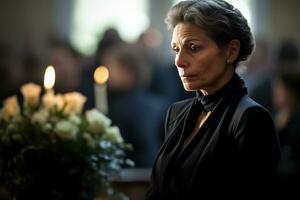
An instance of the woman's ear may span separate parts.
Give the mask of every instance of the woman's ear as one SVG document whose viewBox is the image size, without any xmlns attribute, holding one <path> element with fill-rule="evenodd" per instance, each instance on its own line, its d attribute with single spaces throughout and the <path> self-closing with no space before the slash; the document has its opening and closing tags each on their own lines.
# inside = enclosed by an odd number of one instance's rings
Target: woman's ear
<svg viewBox="0 0 300 200">
<path fill-rule="evenodd" d="M 228 45 L 226 54 L 227 58 L 226 62 L 229 64 L 230 64 L 234 63 L 237 59 L 239 54 L 240 48 L 240 44 L 239 40 L 235 39 L 233 40 L 231 40 Z"/>
</svg>

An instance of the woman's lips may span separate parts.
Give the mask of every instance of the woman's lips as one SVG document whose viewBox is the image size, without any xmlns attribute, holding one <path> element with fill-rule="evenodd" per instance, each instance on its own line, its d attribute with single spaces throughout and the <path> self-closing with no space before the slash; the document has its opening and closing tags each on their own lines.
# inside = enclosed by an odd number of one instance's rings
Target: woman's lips
<svg viewBox="0 0 300 200">
<path fill-rule="evenodd" d="M 181 76 L 181 79 L 185 82 L 193 81 L 197 79 L 197 76 L 189 75 L 185 75 Z"/>
</svg>

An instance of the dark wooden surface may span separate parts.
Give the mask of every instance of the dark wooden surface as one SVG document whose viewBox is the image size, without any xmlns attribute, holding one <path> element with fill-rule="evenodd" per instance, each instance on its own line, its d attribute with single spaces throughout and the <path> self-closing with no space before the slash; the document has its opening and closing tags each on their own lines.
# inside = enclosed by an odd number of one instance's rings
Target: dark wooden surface
<svg viewBox="0 0 300 200">
<path fill-rule="evenodd" d="M 120 192 L 122 192 L 126 194 L 130 199 L 131 200 L 141 200 L 145 199 L 145 195 L 149 186 L 151 171 L 151 169 L 146 169 L 134 168 L 132 169 L 126 169 L 122 170 L 119 177 L 113 177 L 112 180 L 114 189 Z"/>
</svg>

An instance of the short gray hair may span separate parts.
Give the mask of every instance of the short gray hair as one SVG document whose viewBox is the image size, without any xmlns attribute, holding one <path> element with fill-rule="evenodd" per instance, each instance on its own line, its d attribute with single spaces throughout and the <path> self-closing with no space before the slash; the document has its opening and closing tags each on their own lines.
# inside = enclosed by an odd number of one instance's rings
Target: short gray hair
<svg viewBox="0 0 300 200">
<path fill-rule="evenodd" d="M 173 30 L 176 25 L 180 23 L 190 23 L 198 26 L 205 30 L 209 36 L 213 39 L 220 48 L 225 47 L 231 40 L 235 39 L 239 40 L 240 44 L 240 51 L 236 63 L 243 61 L 248 59 L 252 52 L 255 46 L 253 37 L 249 26 L 245 18 L 238 9 L 235 8 L 230 4 L 222 0 L 189 0 L 180 2 L 172 7 L 169 11 L 165 20 L 166 24 L 167 24 L 169 29 Z"/>
</svg>

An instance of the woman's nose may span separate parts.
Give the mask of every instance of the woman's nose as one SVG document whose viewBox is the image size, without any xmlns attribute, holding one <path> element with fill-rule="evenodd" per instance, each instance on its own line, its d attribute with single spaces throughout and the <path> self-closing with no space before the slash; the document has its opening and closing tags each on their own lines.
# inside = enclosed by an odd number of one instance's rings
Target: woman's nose
<svg viewBox="0 0 300 200">
<path fill-rule="evenodd" d="M 176 54 L 175 61 L 175 65 L 179 68 L 186 68 L 188 64 L 187 61 L 185 54 L 183 52 L 179 52 Z"/>
</svg>

